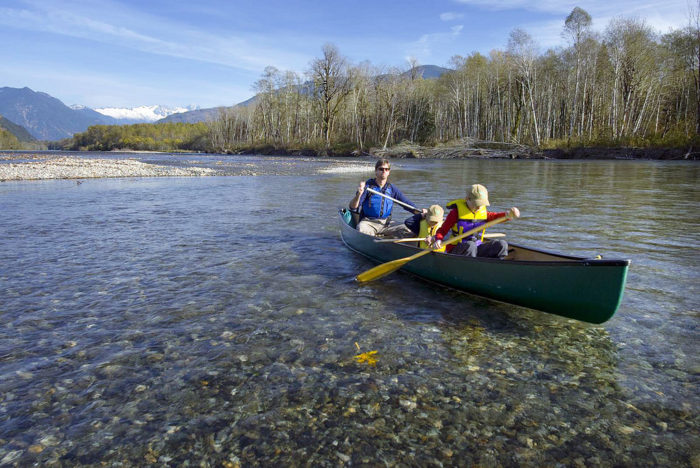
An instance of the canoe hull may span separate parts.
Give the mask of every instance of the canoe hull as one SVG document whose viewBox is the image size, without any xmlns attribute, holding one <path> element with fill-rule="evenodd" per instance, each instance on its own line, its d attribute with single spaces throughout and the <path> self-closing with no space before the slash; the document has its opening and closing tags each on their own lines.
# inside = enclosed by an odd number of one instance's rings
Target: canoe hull
<svg viewBox="0 0 700 468">
<path fill-rule="evenodd" d="M 571 257 L 513 245 L 513 251 L 525 258 L 540 258 L 544 260 L 531 260 L 474 258 L 434 252 L 407 263 L 402 269 L 432 281 L 478 295 L 586 322 L 598 324 L 609 320 L 617 310 L 622 298 L 629 264 L 629 260 L 600 260 Z M 340 218 L 341 237 L 349 248 L 379 263 L 406 257 L 418 252 L 418 248 L 409 245 L 376 242 L 376 238 L 361 233 L 353 228 L 341 213 Z"/>
</svg>

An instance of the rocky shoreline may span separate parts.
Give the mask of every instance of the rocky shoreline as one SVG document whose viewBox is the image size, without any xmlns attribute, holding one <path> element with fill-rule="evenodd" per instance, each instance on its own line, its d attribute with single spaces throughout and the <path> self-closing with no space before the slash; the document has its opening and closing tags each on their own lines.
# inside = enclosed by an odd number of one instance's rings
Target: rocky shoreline
<svg viewBox="0 0 700 468">
<path fill-rule="evenodd" d="M 519 144 L 484 141 L 465 138 L 458 141 L 434 146 L 425 146 L 409 143 L 402 143 L 386 148 L 374 147 L 366 151 L 339 151 L 333 148 L 325 149 L 279 147 L 271 145 L 238 148 L 228 154 L 243 155 L 255 154 L 260 155 L 306 157 L 360 157 L 364 156 L 403 159 L 401 158 L 430 159 L 565 159 L 600 160 L 700 160 L 700 150 L 689 148 L 593 147 L 581 147 L 541 149 Z"/>
<path fill-rule="evenodd" d="M 620 148 L 602 147 L 581 147 L 562 149 L 537 149 L 523 145 L 491 142 L 481 142 L 465 139 L 462 143 L 442 146 L 430 147 L 408 144 L 400 144 L 386 149 L 372 148 L 371 153 L 377 156 L 391 158 L 456 159 L 460 158 L 479 159 L 568 159 L 591 160 L 700 160 L 700 151 L 681 148 L 638 148 L 624 147 Z"/>
</svg>

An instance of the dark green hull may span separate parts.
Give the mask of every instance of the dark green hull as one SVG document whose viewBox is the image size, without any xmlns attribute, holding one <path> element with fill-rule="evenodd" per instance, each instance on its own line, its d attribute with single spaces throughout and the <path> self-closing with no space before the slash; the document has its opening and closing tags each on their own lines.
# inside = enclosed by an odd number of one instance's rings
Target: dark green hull
<svg viewBox="0 0 700 468">
<path fill-rule="evenodd" d="M 586 322 L 598 324 L 609 320 L 620 306 L 630 260 L 601 260 L 572 257 L 510 244 L 511 254 L 505 259 L 474 258 L 434 252 L 407 263 L 402 269 L 429 280 L 478 295 Z M 379 263 L 407 257 L 420 251 L 417 247 L 398 243 L 378 243 L 376 238 L 361 233 L 351 227 L 341 211 L 339 218 L 342 239 L 349 248 Z"/>
</svg>

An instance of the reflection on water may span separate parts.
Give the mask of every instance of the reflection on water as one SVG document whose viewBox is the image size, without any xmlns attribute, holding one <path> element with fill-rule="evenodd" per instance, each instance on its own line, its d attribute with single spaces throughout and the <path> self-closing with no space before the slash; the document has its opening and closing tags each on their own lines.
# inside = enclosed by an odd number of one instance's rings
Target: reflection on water
<svg viewBox="0 0 700 468">
<path fill-rule="evenodd" d="M 344 247 L 337 233 L 336 209 L 346 204 L 357 182 L 372 173 L 344 167 L 371 164 L 368 160 L 298 160 L 248 157 L 243 162 L 260 166 L 263 176 L 163 179 L 15 182 L 0 184 L 3 217 L 0 240 L 0 465 L 178 464 L 205 461 L 212 465 L 303 464 L 514 465 L 692 465 L 698 457 L 697 331 L 698 165 L 654 162 L 490 161 L 398 161 L 393 163 L 395 183 L 420 207 L 462 196 L 466 185 L 478 182 L 489 186 L 493 211 L 518 205 L 524 218 L 501 226 L 512 241 L 576 255 L 631 258 L 628 286 L 618 315 L 602 326 L 592 326 L 436 287 L 400 272 L 371 284 L 357 285 L 352 277 L 373 265 Z M 355 354 L 376 350 L 376 367 L 355 361 Z M 229 156 L 224 162 L 234 168 L 238 160 Z"/>
</svg>

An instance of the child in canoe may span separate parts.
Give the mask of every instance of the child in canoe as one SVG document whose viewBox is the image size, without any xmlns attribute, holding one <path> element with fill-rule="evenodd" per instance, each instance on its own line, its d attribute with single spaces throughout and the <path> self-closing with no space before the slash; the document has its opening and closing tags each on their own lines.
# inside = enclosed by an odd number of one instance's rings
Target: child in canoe
<svg viewBox="0 0 700 468">
<path fill-rule="evenodd" d="M 443 222 L 444 209 L 438 205 L 433 205 L 428 208 L 427 213 L 418 213 L 405 220 L 404 224 L 409 228 L 414 235 L 425 239 L 436 235 Z M 425 240 L 419 242 L 419 247 L 423 249 L 430 247 Z M 440 248 L 434 249 L 441 252 L 445 250 L 445 245 Z"/>
<path fill-rule="evenodd" d="M 467 191 L 466 198 L 455 200 L 447 204 L 447 208 L 451 209 L 445 221 L 433 236 L 429 236 L 426 240 L 433 248 L 438 249 L 443 247 L 442 242 L 449 233 L 456 236 L 468 231 L 495 219 L 507 216 L 508 212 L 488 212 L 486 207 L 490 206 L 487 188 L 480 184 L 474 184 Z M 454 254 L 476 257 L 504 258 L 508 252 L 508 243 L 502 239 L 484 240 L 484 229 L 476 234 L 463 239 L 458 244 L 446 246 L 446 252 Z M 513 207 L 509 210 L 511 217 L 519 217 L 520 213 L 517 207 Z"/>
</svg>

